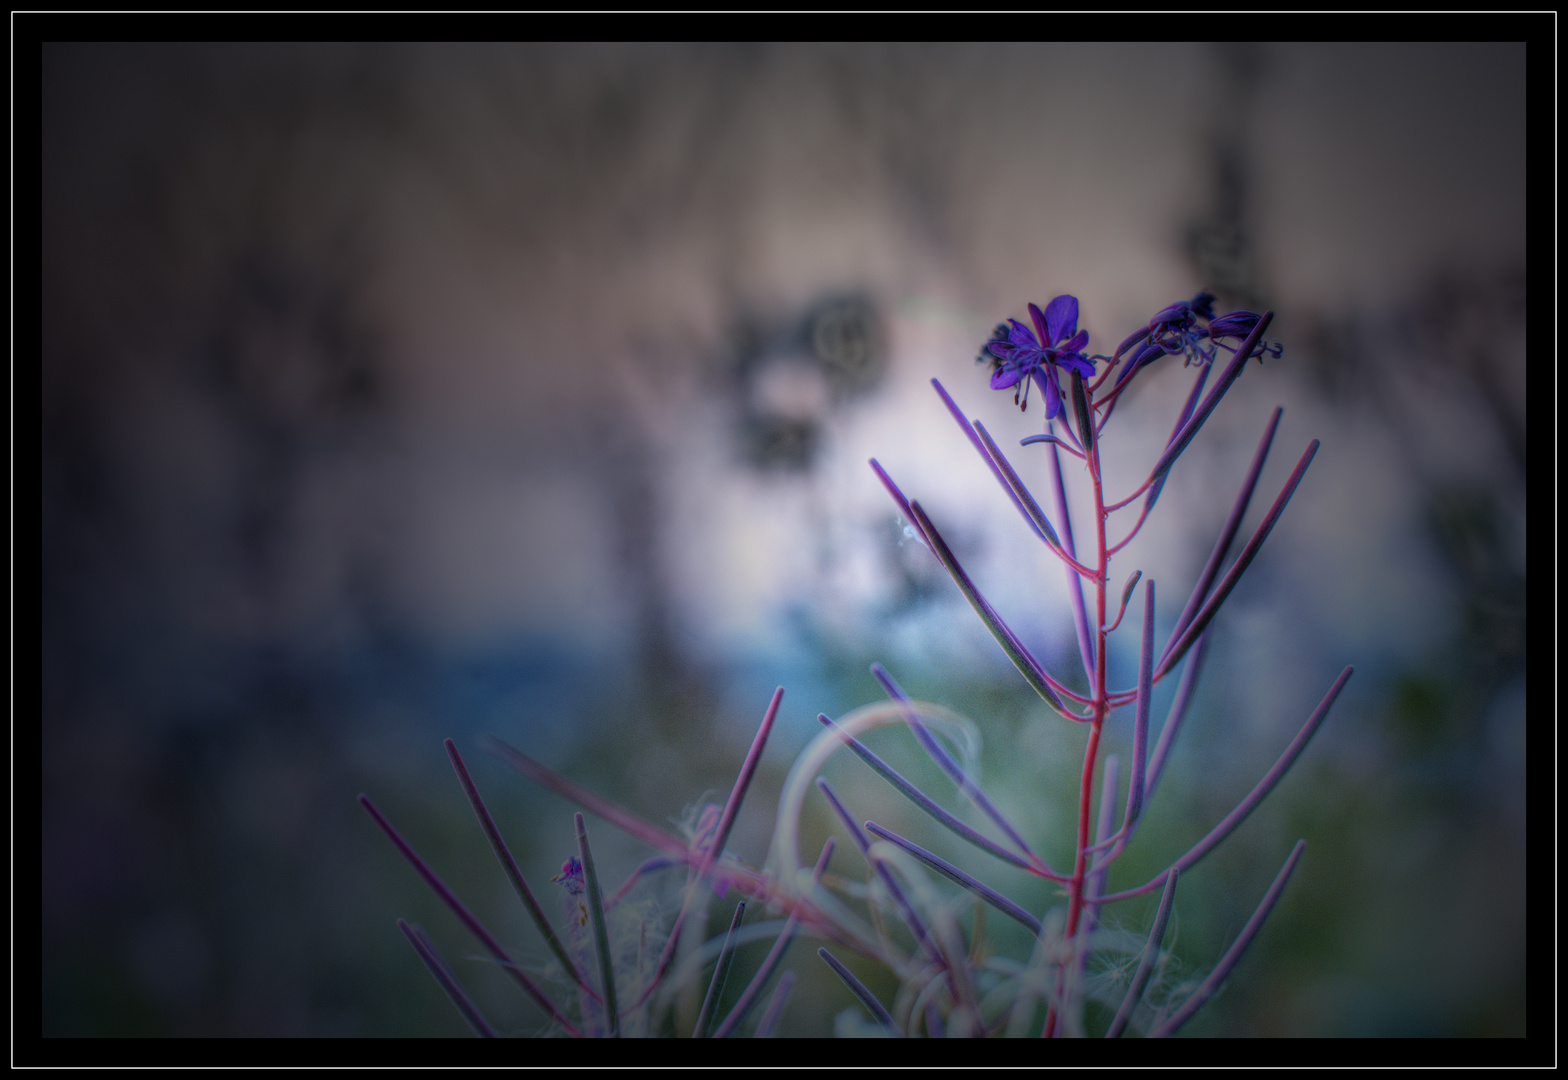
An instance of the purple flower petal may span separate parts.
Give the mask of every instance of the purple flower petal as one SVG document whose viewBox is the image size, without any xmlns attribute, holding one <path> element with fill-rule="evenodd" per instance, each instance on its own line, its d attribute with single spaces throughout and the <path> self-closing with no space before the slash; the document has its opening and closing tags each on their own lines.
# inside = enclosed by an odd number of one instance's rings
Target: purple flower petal
<svg viewBox="0 0 1568 1080">
<path fill-rule="evenodd" d="M 1085 378 L 1092 378 L 1094 374 L 1094 363 L 1086 357 L 1080 355 L 1063 357 L 1058 365 L 1072 371 L 1076 371 Z"/>
<path fill-rule="evenodd" d="M 992 374 L 989 386 L 994 390 L 1005 389 L 1014 386 L 1022 375 L 1022 369 L 1018 367 L 1002 367 Z"/>
<path fill-rule="evenodd" d="M 1050 333 L 1046 316 L 1041 311 L 1035 304 L 1031 303 L 1028 306 L 1032 322 L 1033 322 L 1038 340 L 1043 344 L 1048 346 L 1056 340 Z"/>
<path fill-rule="evenodd" d="M 1246 337 L 1257 323 L 1260 316 L 1253 312 L 1238 309 L 1212 321 L 1209 331 L 1212 338 L 1217 339 L 1231 337 L 1240 339 Z"/>
<path fill-rule="evenodd" d="M 1034 372 L 1035 380 L 1045 395 L 1046 420 L 1050 420 L 1063 413 L 1061 395 L 1054 376 L 1042 370 L 1038 369 Z"/>
<path fill-rule="evenodd" d="M 1079 305 L 1076 297 L 1066 294 L 1054 298 L 1046 308 L 1045 318 L 1049 334 L 1049 342 L 1054 343 L 1074 334 L 1077 328 Z"/>
</svg>

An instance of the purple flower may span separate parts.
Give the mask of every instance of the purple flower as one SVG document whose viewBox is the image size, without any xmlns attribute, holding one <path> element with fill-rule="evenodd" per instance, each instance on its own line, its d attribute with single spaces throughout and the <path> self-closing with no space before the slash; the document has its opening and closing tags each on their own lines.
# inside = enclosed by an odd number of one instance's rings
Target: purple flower
<svg viewBox="0 0 1568 1080">
<path fill-rule="evenodd" d="M 1234 352 L 1235 346 L 1225 344 L 1225 339 L 1243 340 L 1257 324 L 1259 316 L 1253 312 L 1238 309 L 1216 319 L 1213 314 L 1214 294 L 1200 291 L 1191 301 L 1174 303 L 1158 312 L 1149 323 L 1122 343 L 1118 354 L 1143 341 L 1132 353 L 1127 366 L 1118 378 L 1117 385 L 1123 384 L 1140 368 L 1165 355 L 1185 355 L 1185 364 L 1213 362 L 1219 347 Z M 1282 354 L 1282 345 L 1259 343 L 1257 356 L 1265 353 L 1277 357 Z"/>
<path fill-rule="evenodd" d="M 1253 312 L 1244 310 L 1237 310 L 1211 321 L 1208 331 L 1209 336 L 1214 344 L 1229 348 L 1234 352 L 1234 347 L 1222 346 L 1222 339 L 1234 338 L 1238 345 L 1252 332 L 1261 316 Z M 1271 345 L 1266 342 L 1259 342 L 1256 354 L 1261 362 L 1262 355 L 1267 354 L 1277 358 L 1282 355 L 1282 345 L 1278 343 Z"/>
<path fill-rule="evenodd" d="M 582 863 L 576 856 L 572 856 L 563 863 L 560 873 L 551 879 L 553 883 L 559 883 L 566 889 L 569 895 L 576 896 L 583 894 L 586 890 L 585 876 Z"/>
<path fill-rule="evenodd" d="M 1081 352 L 1089 340 L 1088 332 L 1077 330 L 1078 300 L 1070 295 L 1061 295 L 1052 300 L 1043 313 L 1034 303 L 1029 304 L 1033 330 L 1013 318 L 999 327 L 985 347 L 994 358 L 995 368 L 990 384 L 993 389 L 1015 388 L 1015 402 L 1026 408 L 1028 381 L 1031 377 L 1045 395 L 1047 421 L 1063 413 L 1062 395 L 1058 381 L 1058 368 L 1065 367 L 1087 378 L 1094 374 L 1094 363 Z"/>
<path fill-rule="evenodd" d="M 1145 337 L 1145 344 L 1130 358 L 1129 371 L 1164 355 L 1184 354 L 1189 364 L 1195 360 L 1206 363 L 1213 359 L 1214 351 L 1212 344 L 1205 347 L 1204 342 L 1209 336 L 1209 329 L 1199 325 L 1198 319 L 1212 320 L 1214 294 L 1201 292 L 1191 301 L 1175 303 L 1164 308 L 1151 319 L 1148 325 L 1130 340 Z"/>
</svg>

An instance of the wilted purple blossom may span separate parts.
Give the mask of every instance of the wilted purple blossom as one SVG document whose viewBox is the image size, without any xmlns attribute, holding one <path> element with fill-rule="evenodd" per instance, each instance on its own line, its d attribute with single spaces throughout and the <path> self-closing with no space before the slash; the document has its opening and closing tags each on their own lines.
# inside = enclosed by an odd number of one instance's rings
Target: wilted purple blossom
<svg viewBox="0 0 1568 1080">
<path fill-rule="evenodd" d="M 1256 312 L 1237 310 L 1215 318 L 1213 312 L 1214 294 L 1202 291 L 1191 300 L 1174 303 L 1156 313 L 1147 325 L 1125 339 L 1117 351 L 1118 357 L 1127 352 L 1126 366 L 1117 378 L 1117 386 L 1129 380 L 1136 371 L 1165 355 L 1184 355 L 1184 365 L 1213 363 L 1219 348 L 1235 349 L 1225 344 L 1227 340 L 1241 341 L 1249 334 L 1261 318 Z M 1263 342 L 1257 346 L 1256 356 L 1267 353 L 1276 357 L 1282 355 L 1282 346 Z"/>
</svg>

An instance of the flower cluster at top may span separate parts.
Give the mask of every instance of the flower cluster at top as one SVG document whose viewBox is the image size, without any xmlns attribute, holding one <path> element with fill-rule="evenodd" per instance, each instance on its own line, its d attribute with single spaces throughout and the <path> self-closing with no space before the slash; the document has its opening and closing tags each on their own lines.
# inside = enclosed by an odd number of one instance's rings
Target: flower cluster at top
<svg viewBox="0 0 1568 1080">
<path fill-rule="evenodd" d="M 1186 363 L 1212 363 L 1220 346 L 1234 352 L 1234 347 L 1223 344 L 1226 339 L 1243 340 L 1260 320 L 1257 313 L 1239 309 L 1217 318 L 1213 315 L 1214 295 L 1205 291 L 1197 294 L 1192 301 L 1174 303 L 1158 312 L 1146 326 L 1129 337 L 1119 349 L 1119 353 L 1142 341 L 1142 345 L 1129 359 L 1129 372 L 1164 355 L 1184 354 Z M 1282 346 L 1265 344 L 1258 353 L 1260 360 L 1263 352 L 1278 358 L 1282 353 Z M 1200 325 L 1200 319 L 1209 325 Z"/>
<path fill-rule="evenodd" d="M 1032 302 L 1028 307 L 1033 329 L 1014 319 L 998 325 L 977 360 L 990 362 L 994 368 L 990 384 L 993 389 L 1015 388 L 1015 402 L 1026 409 L 1028 381 L 1036 382 L 1045 396 L 1046 420 L 1065 414 L 1059 376 L 1062 369 L 1089 379 L 1094 375 L 1096 360 L 1110 360 L 1113 366 L 1127 353 L 1127 364 L 1116 381 L 1117 390 L 1137 371 L 1165 355 L 1183 355 L 1186 363 L 1211 364 L 1221 347 L 1234 353 L 1235 345 L 1247 337 L 1259 322 L 1258 313 L 1240 309 L 1215 318 L 1213 311 L 1214 294 L 1204 291 L 1189 300 L 1169 305 L 1121 343 L 1114 357 L 1085 354 L 1089 334 L 1077 328 L 1079 304 L 1075 297 L 1064 294 L 1053 299 L 1043 311 Z M 1282 346 L 1260 341 L 1253 355 L 1280 357 Z"/>
</svg>

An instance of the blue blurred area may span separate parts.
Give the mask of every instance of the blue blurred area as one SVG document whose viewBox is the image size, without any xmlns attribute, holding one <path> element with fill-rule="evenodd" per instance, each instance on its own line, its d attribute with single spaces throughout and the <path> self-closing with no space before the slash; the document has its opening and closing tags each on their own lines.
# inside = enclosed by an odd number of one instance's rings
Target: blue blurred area
<svg viewBox="0 0 1568 1080">
<path fill-rule="evenodd" d="M 482 754 L 490 732 L 662 826 L 730 783 L 774 685 L 786 706 L 736 845 L 758 862 L 787 763 L 830 716 L 878 698 L 869 662 L 982 725 L 987 775 L 1054 827 L 1065 804 L 1041 779 L 1071 775 L 1079 738 L 1045 716 L 934 561 L 909 538 L 865 461 L 874 455 L 931 513 L 977 580 L 1044 662 L 1066 673 L 1078 662 L 1062 583 L 929 388 L 935 376 L 1006 445 L 1039 428 L 987 385 L 972 357 L 996 321 L 1065 291 L 1079 296 L 1095 350 L 1204 286 L 1229 307 L 1272 307 L 1284 357 L 1249 371 L 1171 478 L 1150 529 L 1113 569 L 1159 577 L 1159 631 L 1172 625 L 1274 404 L 1287 416 L 1243 531 L 1252 529 L 1309 438 L 1324 440 L 1312 473 L 1214 631 L 1214 657 L 1147 839 L 1178 851 L 1235 805 L 1347 662 L 1359 669 L 1335 716 L 1266 809 L 1184 886 L 1183 956 L 1199 967 L 1223 952 L 1297 835 L 1310 844 L 1288 904 L 1193 1035 L 1516 1035 L 1524 1032 L 1524 48 L 1521 44 L 1212 46 L 46 46 L 43 88 L 43 946 L 44 1035 L 462 1035 L 466 1030 L 394 926 L 420 919 L 515 1034 L 540 1028 L 353 801 L 364 790 L 520 953 L 542 957 L 448 770 L 440 740 L 456 740 L 536 883 L 571 851 L 570 810 Z M 1178 369 L 1142 379 L 1119 406 L 1113 477 L 1136 485 L 1187 388 Z M 607 865 L 624 874 L 642 854 L 597 822 Z M 827 1033 L 835 1010 L 817 1002 L 789 1030 Z M 1030 484 L 1045 484 L 1037 446 L 1012 456 Z"/>
</svg>

